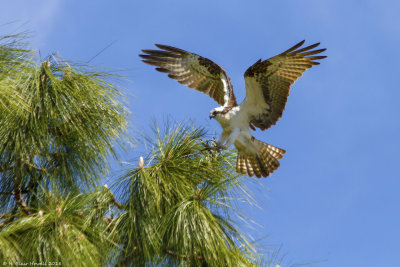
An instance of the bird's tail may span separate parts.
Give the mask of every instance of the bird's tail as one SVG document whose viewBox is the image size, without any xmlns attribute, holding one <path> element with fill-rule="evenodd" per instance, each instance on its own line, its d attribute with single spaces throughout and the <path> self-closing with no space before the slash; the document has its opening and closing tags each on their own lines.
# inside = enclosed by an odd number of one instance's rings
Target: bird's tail
<svg viewBox="0 0 400 267">
<path fill-rule="evenodd" d="M 281 159 L 286 151 L 282 149 L 273 146 L 262 142 L 258 140 L 253 138 L 252 140 L 259 151 L 255 154 L 248 154 L 239 152 L 237 159 L 237 172 L 243 174 L 248 175 L 251 177 L 255 175 L 259 178 L 268 176 L 280 166 L 278 159 Z"/>
</svg>

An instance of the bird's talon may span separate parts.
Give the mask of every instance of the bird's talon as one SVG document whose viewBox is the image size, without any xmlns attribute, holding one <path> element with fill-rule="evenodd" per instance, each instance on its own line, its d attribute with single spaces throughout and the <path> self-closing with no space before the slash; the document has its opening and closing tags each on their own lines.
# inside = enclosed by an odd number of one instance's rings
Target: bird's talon
<svg viewBox="0 0 400 267">
<path fill-rule="evenodd" d="M 211 141 L 211 144 L 216 147 L 218 146 L 218 144 L 215 138 L 213 137 Z"/>
</svg>

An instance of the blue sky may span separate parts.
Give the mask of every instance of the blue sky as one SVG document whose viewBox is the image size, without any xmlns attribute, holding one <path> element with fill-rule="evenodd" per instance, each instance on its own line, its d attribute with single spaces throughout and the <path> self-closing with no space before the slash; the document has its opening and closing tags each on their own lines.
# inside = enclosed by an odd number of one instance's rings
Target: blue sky
<svg viewBox="0 0 400 267">
<path fill-rule="evenodd" d="M 276 126 L 265 132 L 256 131 L 255 137 L 287 150 L 279 170 L 261 182 L 268 187 L 267 198 L 258 190 L 263 210 L 249 209 L 249 214 L 264 227 L 248 231 L 266 247 L 281 244 L 286 263 L 308 263 L 317 261 L 316 266 L 399 266 L 400 217 L 398 211 L 400 200 L 400 174 L 399 161 L 400 141 L 399 68 L 400 22 L 398 14 L 400 1 L 323 1 L 319 0 L 257 1 L 220 0 L 186 1 L 80 1 L 72 0 L 22 1 L 16 0 L 3 3 L 0 13 L 0 34 L 7 34 L 24 30 L 34 30 L 33 46 L 41 50 L 42 56 L 55 51 L 70 60 L 86 61 L 112 42 L 111 46 L 90 63 L 101 67 L 124 69 L 129 81 L 122 82 L 132 113 L 131 128 L 146 128 L 152 118 L 162 119 L 169 115 L 176 120 L 192 119 L 197 124 L 205 126 L 212 133 L 220 133 L 220 128 L 216 121 L 209 121 L 208 112 L 217 105 L 206 96 L 179 84 L 142 63 L 138 56 L 140 49 L 152 49 L 154 43 L 169 44 L 208 57 L 224 67 L 231 78 L 239 103 L 245 96 L 243 72 L 259 58 L 265 59 L 283 51 L 303 39 L 309 44 L 319 41 L 329 57 L 307 72 L 293 85 L 283 117 Z M 136 160 L 137 152 L 133 148 L 127 159 Z"/>
</svg>

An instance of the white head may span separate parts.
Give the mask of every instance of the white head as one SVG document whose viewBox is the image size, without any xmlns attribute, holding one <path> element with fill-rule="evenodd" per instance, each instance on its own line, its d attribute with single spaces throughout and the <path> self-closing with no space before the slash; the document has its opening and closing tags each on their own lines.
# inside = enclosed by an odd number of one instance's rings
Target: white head
<svg viewBox="0 0 400 267">
<path fill-rule="evenodd" d="M 210 119 L 214 118 L 218 120 L 218 117 L 225 113 L 224 111 L 224 107 L 222 106 L 215 108 L 212 110 L 211 109 L 209 117 Z"/>
</svg>

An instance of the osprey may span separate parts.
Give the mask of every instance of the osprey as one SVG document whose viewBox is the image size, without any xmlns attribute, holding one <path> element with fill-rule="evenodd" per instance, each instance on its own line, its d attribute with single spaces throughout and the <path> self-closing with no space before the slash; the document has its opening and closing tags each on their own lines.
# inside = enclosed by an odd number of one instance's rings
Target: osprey
<svg viewBox="0 0 400 267">
<path fill-rule="evenodd" d="M 282 115 L 289 93 L 290 86 L 309 68 L 320 63 L 315 61 L 327 56 L 315 56 L 327 49 L 312 50 L 320 44 L 318 43 L 302 48 L 304 40 L 289 49 L 267 60 L 259 60 L 253 65 L 247 69 L 244 75 L 246 90 L 246 98 L 239 106 L 233 92 L 233 87 L 224 69 L 209 59 L 200 56 L 171 46 L 156 44 L 160 50 L 142 50 L 145 54 L 139 55 L 144 59 L 143 62 L 157 67 L 158 72 L 168 73 L 168 77 L 176 80 L 180 83 L 208 95 L 216 101 L 220 106 L 210 111 L 210 118 L 216 119 L 223 129 L 222 133 L 217 142 L 218 147 L 224 149 L 234 144 L 238 152 L 236 169 L 238 173 L 265 178 L 280 166 L 279 160 L 286 151 L 255 139 L 252 135 L 250 128 L 256 131 L 255 127 L 265 130 L 274 125 Z"/>
</svg>

